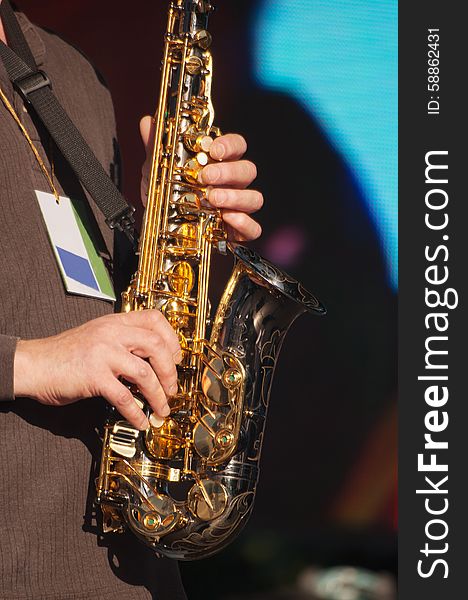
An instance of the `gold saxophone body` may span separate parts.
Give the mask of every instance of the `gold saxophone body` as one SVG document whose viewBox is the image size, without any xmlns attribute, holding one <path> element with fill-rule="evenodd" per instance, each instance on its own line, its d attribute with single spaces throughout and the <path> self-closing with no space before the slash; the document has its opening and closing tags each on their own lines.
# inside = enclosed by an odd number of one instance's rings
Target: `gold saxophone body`
<svg viewBox="0 0 468 600">
<path fill-rule="evenodd" d="M 320 315 L 326 313 L 320 302 L 299 283 L 245 247 L 227 243 L 220 213 L 206 203 L 206 191 L 198 180 L 198 174 L 209 159 L 203 148 L 207 136 L 217 137 L 211 93 L 213 71 L 208 20 L 212 7 L 207 0 L 173 0 L 170 4 L 165 44 L 159 104 L 155 119 L 155 140 L 147 203 L 139 249 L 139 267 L 123 297 L 123 311 L 160 309 L 179 336 L 184 357 L 178 368 L 178 393 L 168 400 L 172 413 L 162 422 L 151 418 L 149 430 L 140 432 L 114 413 L 105 426 L 101 467 L 97 487 L 97 501 L 103 510 L 104 531 L 130 530 L 160 554 L 183 561 L 207 557 L 224 548 L 240 532 L 252 510 L 272 376 L 284 336 L 295 318 L 307 311 Z M 212 249 L 234 254 L 235 266 L 214 318 L 210 320 L 209 286 Z M 150 418 L 151 410 L 139 392 L 130 386 L 136 399 Z"/>
</svg>

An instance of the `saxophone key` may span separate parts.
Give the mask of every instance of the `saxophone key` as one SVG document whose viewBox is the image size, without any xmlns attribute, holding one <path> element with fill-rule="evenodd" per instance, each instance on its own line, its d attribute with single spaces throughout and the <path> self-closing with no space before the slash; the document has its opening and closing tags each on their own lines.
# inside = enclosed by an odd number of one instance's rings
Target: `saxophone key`
<svg viewBox="0 0 468 600">
<path fill-rule="evenodd" d="M 150 424 L 153 428 L 157 429 L 161 428 L 165 421 L 165 418 L 158 417 L 155 413 L 152 413 L 149 419 Z"/>
<path fill-rule="evenodd" d="M 198 212 L 201 206 L 201 201 L 197 194 L 193 192 L 187 192 L 189 193 L 184 193 L 175 200 L 173 204 L 173 208 L 179 211 L 181 216 L 190 215 L 197 215 Z"/>
<path fill-rule="evenodd" d="M 196 32 L 193 38 L 195 44 L 204 50 L 208 49 L 212 43 L 212 35 L 206 30 L 201 30 Z"/>
<path fill-rule="evenodd" d="M 180 300 L 169 300 L 163 307 L 162 311 L 164 315 L 173 328 L 175 329 L 179 336 L 179 340 L 182 350 L 186 350 L 188 346 L 186 338 L 180 331 L 189 327 L 191 318 L 192 320 L 195 316 L 189 309 L 187 303 Z"/>
<path fill-rule="evenodd" d="M 135 456 L 137 450 L 136 446 L 136 442 L 139 436 L 140 431 L 132 427 L 125 421 L 120 421 L 114 425 L 109 437 L 109 447 L 117 454 L 127 458 L 131 458 Z"/>
<path fill-rule="evenodd" d="M 201 74 L 204 68 L 205 64 L 203 60 L 199 56 L 191 55 L 186 61 L 186 68 L 188 73 L 193 76 Z"/>
<path fill-rule="evenodd" d="M 183 136 L 183 140 L 184 144 L 188 150 L 197 153 L 201 152 L 208 153 L 213 142 L 213 138 L 206 134 L 206 131 L 200 130 L 194 125 L 191 125 L 188 129 Z"/>
<path fill-rule="evenodd" d="M 185 298 L 190 296 L 195 284 L 195 274 L 193 269 L 188 262 L 177 262 L 167 274 L 169 286 L 177 295 L 179 297 Z"/>
<path fill-rule="evenodd" d="M 187 501 L 188 508 L 194 516 L 204 521 L 211 521 L 221 516 L 224 512 L 228 503 L 228 494 L 225 487 L 220 483 L 216 481 L 208 479 L 204 479 L 198 481 L 191 489 L 188 494 Z"/>
<path fill-rule="evenodd" d="M 143 518 L 142 522 L 144 527 L 150 531 L 153 531 L 159 528 L 161 524 L 161 518 L 158 514 L 153 512 L 154 513 L 146 513 Z"/>
<path fill-rule="evenodd" d="M 196 250 L 197 248 L 196 244 L 198 235 L 197 226 L 196 224 L 189 222 L 184 222 L 175 229 L 170 235 L 174 239 L 177 246 L 185 250 Z"/>
<path fill-rule="evenodd" d="M 175 420 L 169 417 L 164 420 L 163 424 L 159 427 L 150 426 L 146 433 L 145 438 L 146 445 L 148 450 L 153 457 L 157 459 L 173 459 L 179 455 L 180 451 L 184 444 L 184 434 L 181 425 Z"/>
<path fill-rule="evenodd" d="M 202 169 L 208 164 L 209 160 L 207 153 L 203 152 L 199 152 L 196 156 L 189 159 L 185 164 L 183 168 L 183 175 L 189 183 L 199 184 L 199 176 Z"/>
<path fill-rule="evenodd" d="M 205 459 L 211 464 L 215 464 L 223 460 L 227 452 L 231 450 L 235 444 L 235 437 L 226 420 L 225 416 L 220 413 L 211 413 L 206 415 L 199 419 L 194 429 L 193 441 L 195 449 L 201 458 Z"/>
</svg>

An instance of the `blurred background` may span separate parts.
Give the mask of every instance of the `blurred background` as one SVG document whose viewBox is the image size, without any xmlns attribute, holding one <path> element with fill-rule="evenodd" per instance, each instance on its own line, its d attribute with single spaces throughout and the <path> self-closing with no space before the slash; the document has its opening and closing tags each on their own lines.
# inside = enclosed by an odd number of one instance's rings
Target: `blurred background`
<svg viewBox="0 0 468 600">
<path fill-rule="evenodd" d="M 304 282 L 329 309 L 324 320 L 304 316 L 294 324 L 282 350 L 273 388 L 254 514 L 239 540 L 217 558 L 181 566 L 189 599 L 224 600 L 263 598 L 393 599 L 392 575 L 396 569 L 396 441 L 397 145 L 397 0 L 220 0 L 211 21 L 215 62 L 214 97 L 218 125 L 225 131 L 241 132 L 249 142 L 248 157 L 258 165 L 259 176 L 255 186 L 263 192 L 267 201 L 259 216 L 265 233 L 255 247 L 265 256 Z M 144 155 L 138 131 L 139 118 L 154 111 L 159 85 L 159 69 L 166 18 L 167 1 L 130 3 L 123 0 L 41 0 L 17 0 L 16 4 L 33 21 L 56 32 L 83 51 L 103 75 L 113 95 L 124 168 L 124 189 L 128 199 L 138 205 L 140 170 Z M 231 266 L 228 258 L 216 262 L 215 295 L 220 293 Z"/>
</svg>

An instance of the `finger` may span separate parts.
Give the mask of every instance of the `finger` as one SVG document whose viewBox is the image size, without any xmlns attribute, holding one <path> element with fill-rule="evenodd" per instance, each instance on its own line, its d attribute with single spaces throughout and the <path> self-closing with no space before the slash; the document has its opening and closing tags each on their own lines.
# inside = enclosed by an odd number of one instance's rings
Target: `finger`
<svg viewBox="0 0 468 600">
<path fill-rule="evenodd" d="M 154 139 L 155 131 L 155 125 L 154 121 L 152 117 L 147 115 L 143 117 L 140 121 L 140 134 L 145 148 L 147 148 Z"/>
<path fill-rule="evenodd" d="M 247 150 L 247 144 L 245 139 L 241 136 L 237 134 L 226 134 L 215 139 L 209 148 L 209 152 L 212 159 L 217 160 L 238 160 L 244 155 Z"/>
<path fill-rule="evenodd" d="M 138 327 L 150 330 L 162 337 L 170 350 L 175 362 L 178 363 L 182 360 L 182 353 L 177 335 L 167 320 L 159 310 L 153 309 L 134 311 L 127 313 L 122 313 L 118 316 L 122 323 L 130 327 Z"/>
<path fill-rule="evenodd" d="M 148 182 L 143 176 L 141 181 L 140 190 L 140 195 L 143 207 L 146 208 L 148 200 Z"/>
<path fill-rule="evenodd" d="M 143 359 L 149 359 L 150 363 L 158 378 L 167 396 L 173 396 L 177 391 L 177 371 L 173 354 L 161 336 L 153 332 L 146 329 L 134 327 L 127 327 L 120 335 L 120 341 L 124 346 L 126 350 Z"/>
<path fill-rule="evenodd" d="M 251 241 L 256 239 L 261 236 L 262 231 L 261 226 L 253 219 L 243 212 L 226 210 L 222 211 L 223 219 L 228 226 L 232 229 L 230 237 L 235 241 Z"/>
<path fill-rule="evenodd" d="M 250 214 L 256 212 L 262 207 L 264 202 L 263 195 L 259 192 L 255 190 L 238 190 L 218 188 L 212 188 L 208 194 L 208 199 L 211 205 L 217 208 L 222 208 L 240 211 Z"/>
<path fill-rule="evenodd" d="M 171 413 L 167 401 L 167 397 L 153 369 L 149 363 L 142 359 L 129 353 L 122 353 L 119 355 L 117 371 L 115 374 L 121 376 L 128 381 L 136 385 L 154 411 L 161 417 L 166 417 Z"/>
<path fill-rule="evenodd" d="M 140 134 L 146 150 L 146 159 L 142 167 L 142 174 L 140 190 L 142 203 L 145 208 L 147 206 L 148 183 L 151 167 L 151 156 L 154 143 L 155 127 L 154 119 L 149 116 L 145 116 L 140 121 Z"/>
<path fill-rule="evenodd" d="M 144 431 L 150 426 L 148 420 L 143 412 L 136 403 L 130 390 L 113 376 L 104 384 L 101 390 L 102 396 L 111 404 L 115 407 L 125 420 L 138 429 Z"/>
<path fill-rule="evenodd" d="M 257 171 L 256 167 L 251 161 L 243 161 L 225 162 L 217 164 L 211 164 L 205 167 L 200 174 L 201 183 L 205 185 L 222 186 L 222 185 L 231 186 L 235 188 L 245 188 L 253 182 L 257 175 Z"/>
</svg>

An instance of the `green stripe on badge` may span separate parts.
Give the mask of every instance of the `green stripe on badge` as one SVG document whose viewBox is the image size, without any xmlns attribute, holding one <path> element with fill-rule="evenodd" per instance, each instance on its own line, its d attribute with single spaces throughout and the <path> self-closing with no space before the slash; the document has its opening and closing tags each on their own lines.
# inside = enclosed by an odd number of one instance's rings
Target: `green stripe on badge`
<svg viewBox="0 0 468 600">
<path fill-rule="evenodd" d="M 84 212 L 80 202 L 79 204 L 72 199 L 71 204 L 79 230 L 81 235 L 93 270 L 101 292 L 115 301 L 116 299 L 112 283 L 110 277 L 103 260 L 97 251 L 86 226 L 89 222 L 87 216 Z"/>
</svg>

